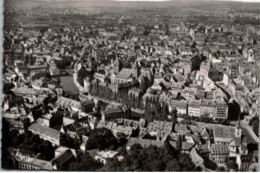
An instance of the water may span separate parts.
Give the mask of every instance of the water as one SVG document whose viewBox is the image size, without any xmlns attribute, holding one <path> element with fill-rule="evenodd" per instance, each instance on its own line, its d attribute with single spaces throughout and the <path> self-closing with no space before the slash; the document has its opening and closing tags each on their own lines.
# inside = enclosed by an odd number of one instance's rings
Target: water
<svg viewBox="0 0 260 173">
<path fill-rule="evenodd" d="M 73 76 L 60 76 L 60 84 L 66 94 L 72 94 L 78 92 L 78 90 L 75 84 L 74 85 Z"/>
</svg>

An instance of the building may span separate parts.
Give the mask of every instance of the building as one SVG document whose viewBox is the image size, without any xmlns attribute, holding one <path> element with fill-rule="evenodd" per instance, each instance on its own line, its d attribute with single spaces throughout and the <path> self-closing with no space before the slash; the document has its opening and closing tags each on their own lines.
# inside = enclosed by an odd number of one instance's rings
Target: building
<svg viewBox="0 0 260 173">
<path fill-rule="evenodd" d="M 10 125 L 10 129 L 17 129 L 20 133 L 24 133 L 27 129 L 30 123 L 29 119 L 27 117 L 20 114 L 8 113 L 3 113 L 2 116 Z"/>
<path fill-rule="evenodd" d="M 52 128 L 47 127 L 42 125 L 38 123 L 35 123 L 31 125 L 28 129 L 29 130 L 34 134 L 39 135 L 39 137 L 45 140 L 47 140 L 49 141 L 54 145 L 58 146 L 62 144 L 63 135 L 64 134 Z"/>
<path fill-rule="evenodd" d="M 38 90 L 31 88 L 20 87 L 18 88 L 14 88 L 12 89 L 15 94 L 17 95 L 31 97 L 40 95 L 46 93 L 42 90 Z"/>
<path fill-rule="evenodd" d="M 127 110 L 127 108 L 126 107 L 122 107 L 113 105 L 108 105 L 105 110 L 101 112 L 102 116 L 102 120 L 105 121 L 105 120 L 107 121 L 108 120 L 120 118 L 126 118 L 130 115 L 126 112 Z"/>
<path fill-rule="evenodd" d="M 56 102 L 56 104 L 62 107 L 66 108 L 70 108 L 75 111 L 80 111 L 81 109 L 81 103 L 78 101 L 64 97 L 60 97 Z"/>
<path fill-rule="evenodd" d="M 209 75 L 210 67 L 210 62 L 208 61 L 203 61 L 202 63 L 201 61 L 200 67 L 200 71 L 204 76 L 208 76 Z"/>
<path fill-rule="evenodd" d="M 214 162 L 218 164 L 218 163 L 222 164 L 220 163 L 225 163 L 226 161 L 229 157 L 229 149 L 227 145 L 221 144 L 213 144 L 210 146 L 210 150 L 211 152 L 209 158 Z"/>
<path fill-rule="evenodd" d="M 228 115 L 228 106 L 224 101 L 216 100 L 190 100 L 188 104 L 188 113 L 190 116 L 194 116 L 198 117 L 203 116 L 207 116 L 214 119 L 226 119 Z"/>
<path fill-rule="evenodd" d="M 226 145 L 230 143 L 233 139 L 235 133 L 235 129 L 231 127 L 223 126 L 217 126 L 217 125 L 213 127 L 213 131 L 214 143 L 217 144 L 226 144 Z"/>
<path fill-rule="evenodd" d="M 163 146 L 165 141 L 152 140 L 148 139 L 143 139 L 130 137 L 129 136 L 128 141 L 126 145 L 126 149 L 129 150 L 130 150 L 131 146 L 133 146 L 135 144 L 139 144 L 143 147 L 148 147 L 152 145 L 159 147 L 159 148 Z"/>
<path fill-rule="evenodd" d="M 189 130 L 187 126 L 188 125 L 179 124 L 175 124 L 174 131 L 175 129 L 175 132 L 182 134 L 187 134 L 185 133 L 189 132 Z"/>
<path fill-rule="evenodd" d="M 113 84 L 118 84 L 127 82 L 135 80 L 137 80 L 141 73 L 140 68 L 138 62 L 135 62 L 132 68 L 131 69 L 129 68 L 124 68 L 121 70 L 119 72 L 114 78 L 112 75 L 111 82 Z"/>
<path fill-rule="evenodd" d="M 194 146 L 195 144 L 194 143 L 186 142 L 182 142 L 181 145 L 181 152 L 186 153 L 188 153 L 189 154 Z"/>
<path fill-rule="evenodd" d="M 18 151 L 15 156 L 15 158 L 18 163 L 18 168 L 22 170 L 44 170 L 48 171 L 63 170 L 67 168 L 68 168 L 68 163 L 70 163 L 76 157 L 71 150 L 65 147 L 60 147 L 55 150 L 55 156 L 52 160 L 48 161 L 40 159 L 38 156 L 40 154 L 36 154 L 36 155 L 31 152 L 22 150 L 23 151 Z"/>
<path fill-rule="evenodd" d="M 63 124 L 62 123 L 62 115 L 57 114 L 53 113 L 54 114 L 46 114 L 41 117 L 42 118 L 37 119 L 37 123 L 41 124 L 42 126 L 53 127 L 57 125 Z"/>
<path fill-rule="evenodd" d="M 188 106 L 188 102 L 184 100 L 170 100 L 169 107 L 169 111 L 171 111 L 175 109 L 176 109 L 178 114 L 185 115 L 187 114 Z"/>
<path fill-rule="evenodd" d="M 192 148 L 190 152 L 190 156 L 192 161 L 196 166 L 203 167 L 204 160 L 197 152 L 195 148 Z"/>
<path fill-rule="evenodd" d="M 115 151 L 107 150 L 109 151 L 100 151 L 95 154 L 94 159 L 104 164 L 106 164 L 108 159 L 110 159 L 114 157 L 119 153 Z"/>
</svg>

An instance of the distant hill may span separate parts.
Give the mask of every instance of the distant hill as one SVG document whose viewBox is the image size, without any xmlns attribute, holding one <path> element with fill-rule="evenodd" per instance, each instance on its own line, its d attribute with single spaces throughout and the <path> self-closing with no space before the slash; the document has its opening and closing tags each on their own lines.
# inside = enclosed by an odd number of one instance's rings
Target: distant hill
<svg viewBox="0 0 260 173">
<path fill-rule="evenodd" d="M 100 0 L 4 0 L 5 2 L 5 8 L 33 8 L 38 6 L 53 7 L 55 8 L 60 7 L 67 7 L 82 8 L 105 7 L 110 7 L 133 8 L 143 8 L 141 7 L 150 8 L 148 7 L 155 8 L 166 7 L 177 6 L 181 7 L 182 6 L 206 8 L 214 8 L 216 4 L 218 6 L 241 8 L 254 9 L 259 9 L 260 7 L 260 3 L 250 3 L 229 1 L 195 0 L 174 0 L 159 2 L 153 2 L 155 1 L 150 2 L 138 1 L 139 2 L 128 1 L 124 1 Z M 251 0 L 249 1 L 253 1 L 255 0 Z"/>
</svg>

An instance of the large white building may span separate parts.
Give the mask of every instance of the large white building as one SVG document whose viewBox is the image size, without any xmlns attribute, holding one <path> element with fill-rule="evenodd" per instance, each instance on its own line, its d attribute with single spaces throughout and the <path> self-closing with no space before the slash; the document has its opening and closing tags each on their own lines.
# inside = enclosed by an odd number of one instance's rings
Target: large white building
<svg viewBox="0 0 260 173">
<path fill-rule="evenodd" d="M 228 105 L 223 101 L 217 100 L 219 101 L 213 100 L 215 101 L 209 100 L 190 100 L 188 104 L 188 113 L 190 116 L 194 116 L 199 117 L 205 115 L 215 119 L 226 119 L 228 115 Z"/>
</svg>

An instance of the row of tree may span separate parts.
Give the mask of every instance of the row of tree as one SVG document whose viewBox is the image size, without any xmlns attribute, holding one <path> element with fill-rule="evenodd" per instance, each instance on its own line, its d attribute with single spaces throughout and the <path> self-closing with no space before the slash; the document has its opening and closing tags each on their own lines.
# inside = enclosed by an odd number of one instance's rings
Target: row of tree
<svg viewBox="0 0 260 173">
<path fill-rule="evenodd" d="M 139 144 L 135 144 L 131 147 L 129 151 L 124 150 L 119 153 L 124 155 L 124 160 L 120 161 L 116 158 L 110 159 L 107 163 L 104 168 L 107 171 L 197 171 L 201 170 L 193 164 L 188 154 L 179 152 L 175 150 L 167 143 L 162 147 L 160 148 L 156 146 L 151 146 L 144 148 Z"/>
</svg>

